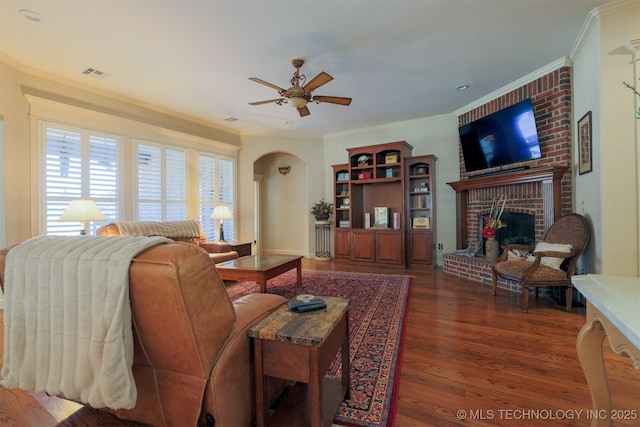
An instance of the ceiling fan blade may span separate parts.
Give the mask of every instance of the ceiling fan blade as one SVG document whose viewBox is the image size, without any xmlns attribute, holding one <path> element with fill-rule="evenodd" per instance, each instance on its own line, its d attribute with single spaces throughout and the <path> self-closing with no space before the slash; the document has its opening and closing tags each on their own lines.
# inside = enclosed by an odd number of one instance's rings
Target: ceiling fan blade
<svg viewBox="0 0 640 427">
<path fill-rule="evenodd" d="M 349 106 L 353 98 L 340 97 L 330 96 L 315 96 L 314 95 L 313 100 L 319 102 L 324 102 L 342 105 Z"/>
<path fill-rule="evenodd" d="M 266 100 L 262 101 L 254 102 L 249 103 L 249 105 L 260 105 L 275 102 L 279 102 L 277 101 L 283 102 L 284 100 L 283 98 L 279 98 L 277 99 Z"/>
<path fill-rule="evenodd" d="M 304 89 L 310 92 L 319 87 L 327 83 L 333 79 L 333 77 L 328 74 L 324 72 L 322 72 L 319 74 L 310 81 L 303 86 Z"/>
<path fill-rule="evenodd" d="M 298 111 L 300 115 L 300 117 L 304 117 L 310 115 L 310 112 L 307 106 L 306 105 L 298 109 Z"/>
<path fill-rule="evenodd" d="M 279 92 L 285 92 L 285 89 L 282 88 L 278 86 L 265 81 L 258 78 L 252 77 L 254 78 L 249 78 L 249 80 L 262 84 L 277 90 Z"/>
</svg>

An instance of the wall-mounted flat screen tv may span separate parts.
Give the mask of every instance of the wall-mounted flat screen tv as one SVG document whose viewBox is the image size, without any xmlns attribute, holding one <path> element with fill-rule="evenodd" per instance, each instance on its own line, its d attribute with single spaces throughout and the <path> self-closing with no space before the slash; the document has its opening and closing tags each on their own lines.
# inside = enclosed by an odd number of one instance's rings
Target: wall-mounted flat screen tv
<svg viewBox="0 0 640 427">
<path fill-rule="evenodd" d="M 466 171 L 469 172 L 537 159 L 541 157 L 541 153 L 531 99 L 527 99 L 518 103 L 460 127 L 459 132 L 460 140 Z"/>
</svg>

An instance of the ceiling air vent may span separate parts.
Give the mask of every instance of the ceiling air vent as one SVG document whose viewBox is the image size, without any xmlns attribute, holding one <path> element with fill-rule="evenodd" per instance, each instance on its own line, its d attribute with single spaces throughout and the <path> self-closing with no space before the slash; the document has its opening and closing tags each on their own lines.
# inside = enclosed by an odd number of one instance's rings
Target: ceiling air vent
<svg viewBox="0 0 640 427">
<path fill-rule="evenodd" d="M 82 71 L 83 74 L 86 75 L 96 78 L 101 79 L 103 79 L 109 76 L 111 74 L 108 74 L 100 70 L 93 68 L 89 67 Z"/>
</svg>

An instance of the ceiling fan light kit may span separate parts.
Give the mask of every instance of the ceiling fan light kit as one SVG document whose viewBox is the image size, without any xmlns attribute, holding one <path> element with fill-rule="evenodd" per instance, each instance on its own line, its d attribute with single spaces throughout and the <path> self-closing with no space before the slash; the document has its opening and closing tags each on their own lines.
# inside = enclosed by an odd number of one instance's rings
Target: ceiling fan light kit
<svg viewBox="0 0 640 427">
<path fill-rule="evenodd" d="M 289 104 L 293 107 L 297 109 L 298 109 L 305 106 L 308 102 L 305 98 L 301 97 L 290 97 L 288 101 Z"/>
<path fill-rule="evenodd" d="M 257 83 L 263 84 L 276 90 L 282 98 L 253 102 L 249 105 L 260 105 L 270 103 L 275 103 L 279 105 L 286 103 L 297 109 L 301 117 L 311 114 L 306 105 L 312 101 L 316 103 L 324 102 L 347 106 L 351 103 L 351 98 L 330 96 L 312 96 L 312 92 L 319 87 L 331 81 L 333 77 L 326 73 L 322 72 L 305 84 L 307 77 L 299 72 L 301 67 L 305 61 L 301 59 L 293 59 L 292 64 L 296 69 L 290 81 L 292 86 L 286 90 L 278 86 L 257 78 L 253 77 L 249 79 Z"/>
</svg>

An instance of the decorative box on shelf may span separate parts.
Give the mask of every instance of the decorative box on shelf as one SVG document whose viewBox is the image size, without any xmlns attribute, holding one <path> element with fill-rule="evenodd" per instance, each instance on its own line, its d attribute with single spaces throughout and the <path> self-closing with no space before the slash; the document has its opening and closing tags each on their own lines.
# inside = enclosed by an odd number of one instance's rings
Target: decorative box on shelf
<svg viewBox="0 0 640 427">
<path fill-rule="evenodd" d="M 413 218 L 412 221 L 412 228 L 415 229 L 429 229 L 430 227 L 430 219 L 427 217 L 419 217 L 417 218 Z"/>
<path fill-rule="evenodd" d="M 348 172 L 341 172 L 337 174 L 337 181 L 347 181 L 349 180 L 349 176 Z"/>
<path fill-rule="evenodd" d="M 346 220 L 343 220 L 339 221 L 339 227 L 342 228 L 349 228 L 350 226 L 350 221 Z"/>
<path fill-rule="evenodd" d="M 398 161 L 398 154 L 396 153 L 389 153 L 385 155 L 385 164 L 393 163 L 397 163 Z"/>
<path fill-rule="evenodd" d="M 415 170 L 415 174 L 418 175 L 423 175 L 427 174 L 427 167 L 426 165 L 424 166 L 417 166 Z"/>
<path fill-rule="evenodd" d="M 360 180 L 367 179 L 371 179 L 372 177 L 372 172 L 362 172 L 358 174 L 358 179 Z"/>
</svg>

